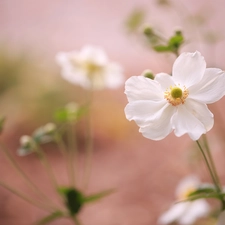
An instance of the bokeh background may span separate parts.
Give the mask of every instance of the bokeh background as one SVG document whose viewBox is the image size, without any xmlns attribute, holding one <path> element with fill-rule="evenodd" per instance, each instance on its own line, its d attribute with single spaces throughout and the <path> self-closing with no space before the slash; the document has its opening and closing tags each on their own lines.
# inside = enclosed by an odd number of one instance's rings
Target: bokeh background
<svg viewBox="0 0 225 225">
<path fill-rule="evenodd" d="M 30 133 L 37 127 L 53 120 L 52 116 L 55 110 L 71 101 L 84 102 L 84 90 L 63 80 L 60 75 L 60 69 L 55 60 L 55 55 L 60 51 L 80 50 L 86 43 L 103 47 L 111 60 L 118 62 L 124 67 L 125 80 L 134 75 L 139 75 L 146 69 L 151 69 L 154 73 L 163 72 L 170 73 L 175 56 L 170 54 L 160 54 L 153 51 L 147 43 L 140 27 L 132 25 L 131 18 L 139 12 L 141 22 L 148 24 L 168 38 L 172 35 L 175 29 L 181 29 L 187 42 L 181 51 L 200 51 L 205 57 L 208 67 L 216 67 L 225 68 L 224 57 L 225 44 L 224 11 L 225 4 L 223 0 L 198 1 L 194 0 L 126 0 L 122 1 L 116 0 L 38 0 L 0 0 L 0 113 L 7 118 L 4 130 L 1 136 L 2 141 L 6 143 L 15 158 L 31 179 L 50 196 L 54 198 L 54 194 L 45 172 L 40 163 L 33 154 L 20 159 L 16 154 L 16 150 L 19 146 L 19 139 L 21 135 Z M 180 179 L 189 174 L 196 174 L 204 181 L 211 182 L 195 144 L 186 136 L 178 138 L 172 134 L 163 140 L 158 142 L 147 140 L 138 133 L 138 128 L 134 122 L 127 121 L 123 112 L 127 102 L 123 86 L 115 90 L 106 90 L 94 92 L 94 98 L 92 116 L 94 129 L 94 151 L 91 176 L 87 193 L 92 193 L 111 188 L 115 188 L 116 192 L 96 203 L 86 206 L 79 216 L 84 225 L 155 225 L 158 217 L 163 212 L 174 202 L 174 190 Z M 20 199 L 4 189 L 0 187 L 0 225 L 29 225 L 46 215 L 46 212 L 36 208 Z M 224 140 L 224 133 L 225 125 L 223 112 L 225 100 L 222 100 L 210 107 L 215 115 L 215 126 L 209 133 L 209 138 L 221 180 L 225 182 L 224 163 L 225 159 Z M 0 178 L 14 187 L 29 193 L 29 188 L 14 171 L 1 153 L 0 158 Z M 55 145 L 49 145 L 46 152 L 59 181 L 63 184 L 65 180 L 65 166 L 60 155 L 55 149 Z M 81 161 L 83 158 L 84 137 L 82 128 L 78 128 L 78 133 Z M 59 220 L 51 223 L 57 225 L 71 224 L 66 220 Z M 77 165 L 77 170 L 81 170 L 81 165 Z M 206 225 L 206 221 L 197 223 Z"/>
</svg>

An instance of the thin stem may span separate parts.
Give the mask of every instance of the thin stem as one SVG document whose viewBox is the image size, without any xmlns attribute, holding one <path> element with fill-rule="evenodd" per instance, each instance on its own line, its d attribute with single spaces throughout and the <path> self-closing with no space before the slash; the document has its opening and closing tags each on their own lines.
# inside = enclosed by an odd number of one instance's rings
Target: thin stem
<svg viewBox="0 0 225 225">
<path fill-rule="evenodd" d="M 73 172 L 71 171 L 70 162 L 70 154 L 68 152 L 65 144 L 61 137 L 62 136 L 57 136 L 56 141 L 57 144 L 61 153 L 64 157 L 66 162 L 67 172 L 68 177 L 69 181 L 69 183 L 71 183 L 72 185 L 73 177 Z"/>
<path fill-rule="evenodd" d="M 48 199 L 48 196 L 39 189 L 29 178 L 19 166 L 11 155 L 8 149 L 6 149 L 6 148 L 0 141 L 0 144 L 1 148 L 7 159 L 11 165 L 15 170 L 25 181 L 35 193 L 39 195 L 39 197 L 40 197 L 45 200 L 47 199 L 51 201 L 49 197 Z"/>
<path fill-rule="evenodd" d="M 27 196 L 21 192 L 20 192 L 13 188 L 1 181 L 0 182 L 0 186 L 4 187 L 6 189 L 19 197 L 29 203 L 41 209 L 45 209 L 47 211 L 52 211 L 53 209 L 55 210 L 54 208 L 50 207 L 50 206 L 36 200 L 36 201 Z"/>
<path fill-rule="evenodd" d="M 43 150 L 39 147 L 37 149 L 39 150 L 36 152 L 40 159 L 43 165 L 46 169 L 47 173 L 52 184 L 56 191 L 58 188 L 58 184 L 55 176 L 51 166 Z"/>
<path fill-rule="evenodd" d="M 86 123 L 86 131 L 87 135 L 86 140 L 86 154 L 85 163 L 84 178 L 84 189 L 87 188 L 89 180 L 91 173 L 92 165 L 93 147 L 93 137 L 92 124 L 90 112 L 91 105 L 92 99 L 92 90 L 90 90 L 90 91 L 87 95 L 87 102 L 89 110 L 88 111 Z"/>
<path fill-rule="evenodd" d="M 219 186 L 221 187 L 220 181 L 218 176 L 214 161 L 213 160 L 212 156 L 208 143 L 206 135 L 203 135 L 203 140 L 207 155 L 208 155 L 209 161 L 209 162 L 211 165 L 212 170 L 214 174 L 216 180 Z"/>
<path fill-rule="evenodd" d="M 76 139 L 74 124 L 72 123 L 69 124 L 70 128 L 69 137 L 68 136 L 69 140 L 69 152 L 68 156 L 70 168 L 70 180 L 71 186 L 75 187 L 75 174 L 74 161 L 74 157 L 76 160 L 78 155 L 77 150 L 76 142 L 75 137 Z"/>
<path fill-rule="evenodd" d="M 75 225 L 81 225 L 81 224 L 76 215 L 75 214 L 72 218 L 73 221 Z"/>
<path fill-rule="evenodd" d="M 218 192 L 219 192 L 221 191 L 216 179 L 215 178 L 214 174 L 211 168 L 210 164 L 204 151 L 201 145 L 198 140 L 196 141 L 199 148 L 206 163 L 206 165 L 208 169 L 211 176 L 213 182 Z"/>
<path fill-rule="evenodd" d="M 203 149 L 198 140 L 196 141 L 199 148 L 201 152 L 206 163 L 206 165 L 208 169 L 214 184 L 218 193 L 221 193 L 222 191 L 218 182 L 217 179 L 216 179 L 212 169 L 205 153 Z M 220 197 L 221 205 L 221 210 L 222 212 L 225 208 L 225 201 L 223 197 Z"/>
</svg>

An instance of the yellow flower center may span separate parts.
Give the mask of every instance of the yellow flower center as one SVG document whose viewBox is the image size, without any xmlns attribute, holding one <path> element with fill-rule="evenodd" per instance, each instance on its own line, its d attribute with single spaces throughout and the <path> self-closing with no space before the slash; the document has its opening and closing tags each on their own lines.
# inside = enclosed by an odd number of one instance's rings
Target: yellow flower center
<svg viewBox="0 0 225 225">
<path fill-rule="evenodd" d="M 172 87 L 172 86 L 164 92 L 164 98 L 167 99 L 167 100 L 171 105 L 176 106 L 180 104 L 184 104 L 185 100 L 188 96 L 189 92 L 184 85 L 183 89 L 179 88 L 181 87 L 176 86 Z"/>
<path fill-rule="evenodd" d="M 91 62 L 87 62 L 83 65 L 86 70 L 87 70 L 88 74 L 94 74 L 100 72 L 101 72 L 102 68 L 102 66 L 95 64 Z"/>
</svg>

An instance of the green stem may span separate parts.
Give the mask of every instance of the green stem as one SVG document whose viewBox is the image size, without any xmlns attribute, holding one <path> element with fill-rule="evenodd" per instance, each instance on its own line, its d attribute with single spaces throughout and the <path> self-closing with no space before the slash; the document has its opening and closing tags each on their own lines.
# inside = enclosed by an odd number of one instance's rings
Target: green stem
<svg viewBox="0 0 225 225">
<path fill-rule="evenodd" d="M 86 140 L 86 156 L 85 160 L 84 175 L 84 189 L 87 188 L 91 173 L 92 165 L 93 147 L 93 137 L 92 124 L 90 111 L 92 99 L 92 90 L 90 90 L 90 91 L 87 95 L 87 102 L 89 110 L 88 111 L 86 123 L 86 131 L 87 135 Z"/>
<path fill-rule="evenodd" d="M 37 150 L 39 151 L 36 152 L 40 159 L 47 172 L 47 173 L 52 184 L 56 191 L 58 188 L 58 184 L 55 176 L 51 166 L 43 150 L 39 147 L 37 147 Z"/>
<path fill-rule="evenodd" d="M 36 200 L 36 201 L 34 200 L 22 193 L 13 188 L 1 181 L 0 182 L 0 186 L 4 187 L 6 189 L 19 197 L 29 203 L 41 209 L 43 209 L 50 212 L 54 209 L 55 211 L 55 208 L 50 207 L 50 206 Z"/>
<path fill-rule="evenodd" d="M 75 214 L 72 218 L 73 221 L 75 225 L 81 225 L 81 224 L 76 215 Z"/>
<path fill-rule="evenodd" d="M 219 178 L 217 172 L 214 161 L 213 160 L 212 156 L 208 143 L 206 135 L 203 135 L 203 140 L 206 151 L 207 154 L 209 159 L 209 163 L 211 164 L 212 171 L 213 171 L 215 178 L 217 182 L 220 187 L 221 190 L 221 186 Z"/>
<path fill-rule="evenodd" d="M 201 145 L 198 140 L 196 141 L 199 148 L 205 161 L 206 165 L 211 176 L 213 182 L 215 186 L 218 193 L 221 193 L 222 191 L 218 182 L 217 183 L 217 179 L 215 177 L 209 161 L 207 158 L 207 157 Z M 220 198 L 221 204 L 221 210 L 223 211 L 225 208 L 225 199 L 224 201 L 223 197 Z"/>
<path fill-rule="evenodd" d="M 72 123 L 70 123 L 69 126 L 70 126 L 69 139 L 69 152 L 68 156 L 70 168 L 70 183 L 73 188 L 75 185 L 75 180 L 76 180 L 74 164 L 74 159 L 77 159 L 78 153 L 77 154 L 77 149 L 75 137 L 76 137 L 75 132 L 74 124 Z"/>
<path fill-rule="evenodd" d="M 0 144 L 1 148 L 7 159 L 11 165 L 15 170 L 24 180 L 36 194 L 40 197 L 45 200 L 47 199 L 51 201 L 49 197 L 48 199 L 48 196 L 39 189 L 29 178 L 19 166 L 11 155 L 8 149 L 6 149 L 6 148 L 0 141 Z"/>
<path fill-rule="evenodd" d="M 66 162 L 67 172 L 69 183 L 72 184 L 73 182 L 73 171 L 71 171 L 70 160 L 70 155 L 67 150 L 66 146 L 64 142 L 60 136 L 59 136 L 56 138 L 56 142 L 58 146 L 61 153 L 65 159 Z"/>
</svg>

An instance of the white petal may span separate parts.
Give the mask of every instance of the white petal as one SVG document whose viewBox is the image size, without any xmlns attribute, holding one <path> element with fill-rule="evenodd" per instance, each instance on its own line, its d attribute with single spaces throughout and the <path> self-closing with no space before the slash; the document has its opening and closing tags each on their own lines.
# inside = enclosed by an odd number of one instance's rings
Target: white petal
<svg viewBox="0 0 225 225">
<path fill-rule="evenodd" d="M 127 96 L 129 102 L 139 100 L 147 100 L 158 101 L 164 99 L 164 94 L 159 83 L 158 82 L 142 76 L 132 76 L 126 81 L 125 86 L 125 93 Z"/>
<path fill-rule="evenodd" d="M 123 69 L 122 68 L 119 64 L 113 63 L 109 63 L 107 67 L 106 68 L 105 75 L 104 80 L 105 78 L 105 83 L 106 87 L 111 88 L 116 88 L 120 86 L 120 85 L 124 83 Z"/>
<path fill-rule="evenodd" d="M 175 81 L 179 84 L 183 86 L 185 84 L 186 88 L 199 82 L 202 78 L 206 68 L 206 64 L 204 59 L 199 52 L 194 52 L 196 53 L 182 53 L 175 61 L 173 66 L 173 70 L 172 74 Z"/>
<path fill-rule="evenodd" d="M 225 81 L 225 74 L 222 70 L 214 68 L 207 68 L 203 77 L 201 81 L 198 83 L 189 88 L 189 98 L 192 98 L 199 101 L 203 102 L 207 104 L 217 101 L 224 96 L 225 92 L 225 85 L 224 87 Z"/>
<path fill-rule="evenodd" d="M 152 121 L 152 123 L 155 123 L 155 119 L 161 111 L 166 104 L 167 104 L 166 100 L 156 101 L 145 100 L 142 100 L 138 101 L 133 101 L 127 104 L 126 108 L 125 106 L 125 110 L 126 118 L 129 120 L 134 120 L 137 124 L 139 126 L 145 126 L 150 122 L 148 121 Z"/>
<path fill-rule="evenodd" d="M 218 220 L 217 225 L 224 225 L 225 223 L 225 211 L 221 212 L 223 213 L 220 213 Z"/>
<path fill-rule="evenodd" d="M 107 57 L 103 49 L 99 47 L 95 46 L 87 45 L 82 48 L 79 56 L 82 61 L 91 62 L 98 65 L 105 65 L 108 61 Z"/>
<path fill-rule="evenodd" d="M 158 82 L 159 83 L 160 83 L 162 90 L 165 91 L 169 88 L 171 87 L 169 86 L 174 86 L 175 84 L 173 79 L 172 76 L 169 75 L 165 73 L 160 73 L 156 75 L 154 80 Z"/>
<path fill-rule="evenodd" d="M 157 117 L 147 123 L 146 122 L 146 126 L 141 126 L 139 130 L 142 134 L 145 137 L 152 140 L 160 140 L 166 137 L 172 130 L 171 118 L 176 110 L 177 109 L 169 104 L 166 104 L 159 112 L 158 110 Z"/>
<path fill-rule="evenodd" d="M 175 135 L 179 137 L 186 133 L 189 135 L 192 140 L 198 140 L 202 134 L 206 133 L 208 131 L 212 128 L 214 120 L 213 119 L 213 114 L 210 112 L 205 104 L 199 103 L 191 99 L 187 99 L 184 105 L 179 105 L 177 112 L 173 115 L 172 122 L 173 126 Z"/>
<path fill-rule="evenodd" d="M 158 219 L 158 223 L 164 225 L 169 224 L 178 220 L 185 212 L 188 208 L 190 204 L 189 202 L 183 202 L 175 204 L 170 208 L 170 209 L 160 216 L 159 221 Z"/>
<path fill-rule="evenodd" d="M 190 203 L 190 205 L 182 216 L 179 220 L 179 223 L 182 225 L 188 225 L 192 224 L 199 218 L 207 216 L 210 210 L 210 208 L 208 204 L 205 200 L 199 199 L 201 200 L 197 200 Z"/>
</svg>

